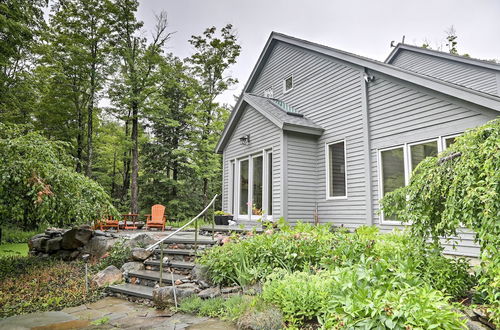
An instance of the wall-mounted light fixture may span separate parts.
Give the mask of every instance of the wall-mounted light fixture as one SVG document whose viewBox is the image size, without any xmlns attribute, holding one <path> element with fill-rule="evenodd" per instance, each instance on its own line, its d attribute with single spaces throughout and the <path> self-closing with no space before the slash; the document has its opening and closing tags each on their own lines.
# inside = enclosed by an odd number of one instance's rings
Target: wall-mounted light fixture
<svg viewBox="0 0 500 330">
<path fill-rule="evenodd" d="M 374 81 L 375 79 L 376 78 L 372 75 L 370 75 L 366 73 L 364 75 L 364 79 L 366 83 L 369 83 Z"/>
<path fill-rule="evenodd" d="M 250 135 L 248 134 L 246 135 L 245 135 L 239 138 L 241 144 L 244 145 L 248 145 L 250 142 Z"/>
</svg>

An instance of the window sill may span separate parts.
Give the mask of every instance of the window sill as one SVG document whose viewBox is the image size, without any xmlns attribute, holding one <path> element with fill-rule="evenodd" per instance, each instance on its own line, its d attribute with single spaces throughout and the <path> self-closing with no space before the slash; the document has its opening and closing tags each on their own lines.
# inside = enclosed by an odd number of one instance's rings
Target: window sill
<svg viewBox="0 0 500 330">
<path fill-rule="evenodd" d="M 326 200 L 347 200 L 348 198 L 348 196 L 337 196 L 333 197 L 326 197 Z"/>
</svg>

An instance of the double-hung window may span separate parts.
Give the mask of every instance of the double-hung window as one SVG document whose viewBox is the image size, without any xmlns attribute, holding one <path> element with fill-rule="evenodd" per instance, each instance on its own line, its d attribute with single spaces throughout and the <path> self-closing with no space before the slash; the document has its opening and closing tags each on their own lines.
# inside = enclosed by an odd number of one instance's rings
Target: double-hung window
<svg viewBox="0 0 500 330">
<path fill-rule="evenodd" d="M 345 140 L 331 143 L 326 145 L 327 171 L 326 175 L 327 177 L 327 199 L 332 199 L 347 198 L 347 192 L 346 151 Z"/>
<path fill-rule="evenodd" d="M 408 184 L 411 176 L 413 172 L 422 161 L 428 157 L 433 157 L 438 155 L 438 153 L 450 146 L 454 141 L 456 136 L 441 137 L 430 140 L 415 143 L 411 143 L 384 149 L 380 149 L 378 154 L 379 172 L 379 187 L 380 197 Z M 382 222 L 388 223 L 398 221 L 395 215 L 387 214 L 382 214 Z"/>
</svg>

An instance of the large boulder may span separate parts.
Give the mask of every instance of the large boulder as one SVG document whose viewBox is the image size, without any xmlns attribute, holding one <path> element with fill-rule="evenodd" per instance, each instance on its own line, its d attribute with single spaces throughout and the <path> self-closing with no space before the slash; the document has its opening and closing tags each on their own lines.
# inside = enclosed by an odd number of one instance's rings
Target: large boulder
<svg viewBox="0 0 500 330">
<path fill-rule="evenodd" d="M 129 247 L 131 248 L 138 247 L 144 248 L 150 246 L 148 245 L 154 244 L 157 240 L 149 233 L 139 233 L 132 235 L 129 240 L 127 240 L 125 244 Z"/>
<path fill-rule="evenodd" d="M 219 287 L 212 287 L 201 291 L 201 292 L 198 293 L 198 297 L 202 298 L 203 299 L 209 299 L 217 297 L 221 295 L 221 291 Z"/>
<path fill-rule="evenodd" d="M 102 287 L 118 282 L 122 281 L 123 278 L 122 273 L 118 268 L 112 265 L 106 268 L 95 275 L 92 280 L 98 287 Z"/>
<path fill-rule="evenodd" d="M 132 272 L 145 269 L 145 265 L 141 262 L 128 262 L 124 264 L 123 264 L 121 268 L 121 271 L 125 274 L 129 274 L 127 273 Z"/>
<path fill-rule="evenodd" d="M 46 244 L 46 242 L 50 239 L 43 234 L 37 234 L 39 235 L 35 235 L 32 239 L 29 240 L 28 245 L 30 250 L 34 250 L 39 251 L 45 250 Z"/>
<path fill-rule="evenodd" d="M 170 286 L 160 287 L 153 289 L 153 301 L 155 305 L 159 307 L 163 307 L 174 304 L 174 287 Z M 184 287 L 186 288 L 175 287 L 175 292 L 177 301 L 180 302 L 184 299 L 193 295 L 196 294 L 196 289 L 192 287 Z"/>
<path fill-rule="evenodd" d="M 149 251 L 143 248 L 133 248 L 131 252 L 131 256 L 133 260 L 138 261 L 143 261 L 147 259 L 152 255 L 153 251 Z"/>
<path fill-rule="evenodd" d="M 61 247 L 62 237 L 59 236 L 48 240 L 47 241 L 45 247 L 45 252 L 47 253 L 54 252 L 61 249 Z"/>
<path fill-rule="evenodd" d="M 212 284 L 211 280 L 209 276 L 208 267 L 204 265 L 196 264 L 195 265 L 191 271 L 191 278 L 200 282 L 204 282 L 210 284 Z"/>
<path fill-rule="evenodd" d="M 94 257 L 100 258 L 106 254 L 116 242 L 116 240 L 108 237 L 102 236 L 93 236 L 85 246 L 83 250 L 84 252 L 89 254 Z"/>
<path fill-rule="evenodd" d="M 76 249 L 85 245 L 88 243 L 92 236 L 92 230 L 85 228 L 74 228 L 67 231 L 63 234 L 62 245 L 61 243 L 62 248 L 70 250 L 72 249 Z"/>
</svg>

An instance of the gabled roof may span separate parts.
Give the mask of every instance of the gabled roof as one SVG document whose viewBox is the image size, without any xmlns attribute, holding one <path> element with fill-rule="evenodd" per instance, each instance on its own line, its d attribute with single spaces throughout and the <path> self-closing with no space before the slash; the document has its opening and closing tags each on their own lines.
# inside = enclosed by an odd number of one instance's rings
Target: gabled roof
<svg viewBox="0 0 500 330">
<path fill-rule="evenodd" d="M 243 97 L 244 101 L 254 108 L 276 125 L 281 129 L 286 130 L 300 132 L 315 135 L 321 135 L 324 130 L 322 127 L 316 124 L 311 120 L 306 118 L 298 112 L 291 112 L 289 106 L 282 101 L 272 98 L 268 98 L 249 93 L 245 93 Z"/>
<path fill-rule="evenodd" d="M 338 60 L 346 62 L 352 65 L 371 70 L 433 90 L 443 94 L 458 98 L 493 110 L 500 111 L 500 98 L 492 95 L 480 92 L 427 76 L 396 67 L 392 65 L 336 49 L 326 46 L 275 32 L 272 32 L 237 102 L 226 125 L 215 151 L 221 154 L 239 119 L 244 108 L 245 96 L 247 92 L 251 90 L 257 79 L 275 44 L 279 42 L 291 45 L 310 51 L 334 58 Z"/>
<path fill-rule="evenodd" d="M 415 46 L 404 44 L 398 43 L 398 45 L 394 48 L 385 61 L 385 63 L 391 64 L 393 59 L 395 58 L 397 54 L 404 50 L 412 51 L 436 57 L 447 59 L 458 62 L 476 66 L 493 70 L 500 72 L 500 64 L 488 61 L 456 55 L 445 52 Z"/>
<path fill-rule="evenodd" d="M 218 143 L 216 151 L 220 153 L 229 140 L 242 114 L 242 111 L 247 104 L 253 108 L 282 130 L 291 131 L 320 136 L 325 129 L 306 118 L 301 114 L 295 111 L 291 112 L 292 108 L 282 101 L 272 98 L 268 98 L 250 93 L 243 93 L 239 103 L 239 107 L 234 109 L 221 137 Z"/>
</svg>

